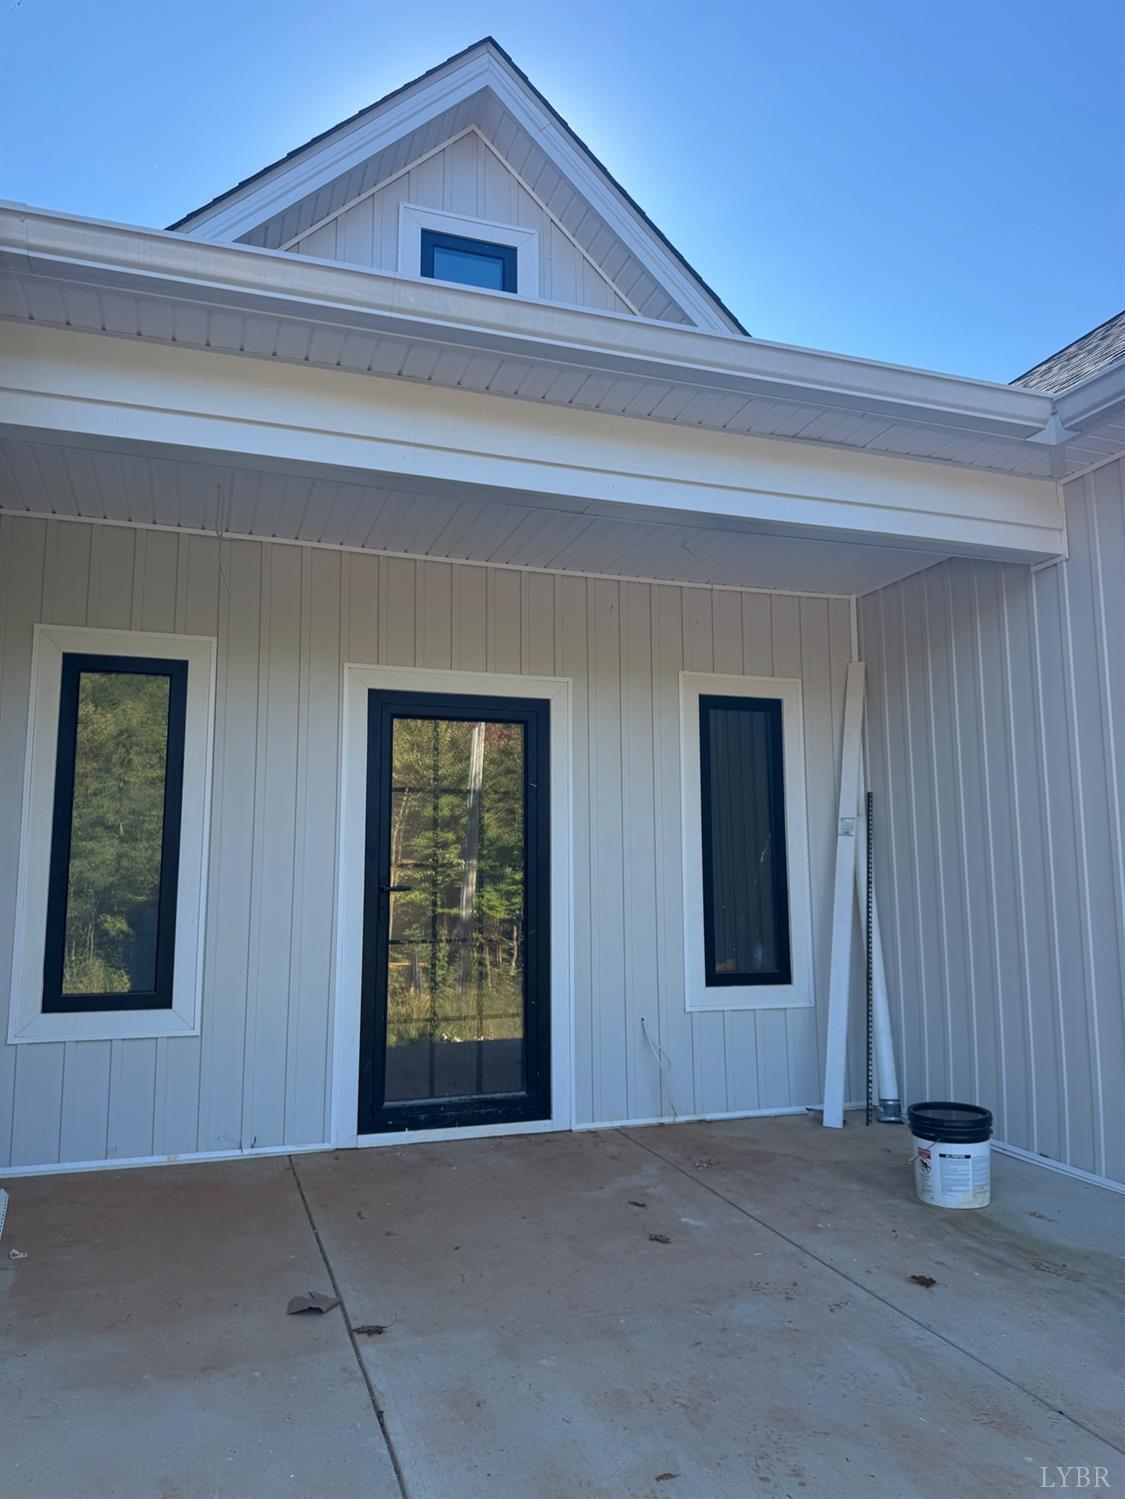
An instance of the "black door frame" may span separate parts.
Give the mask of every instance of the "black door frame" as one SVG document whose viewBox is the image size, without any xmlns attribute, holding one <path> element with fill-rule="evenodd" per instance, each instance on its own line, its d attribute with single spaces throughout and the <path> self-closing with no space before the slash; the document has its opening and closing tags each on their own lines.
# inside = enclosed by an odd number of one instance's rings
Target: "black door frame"
<svg viewBox="0 0 1125 1499">
<path fill-rule="evenodd" d="M 544 699 L 368 689 L 368 703 L 361 1013 L 357 1127 L 359 1135 L 550 1119 L 551 1113 L 550 942 L 550 702 Z M 522 723 L 525 731 L 524 794 L 525 897 L 524 1033 L 526 1090 L 522 1093 L 386 1104 L 385 1097 L 390 851 L 390 817 L 393 721 L 401 717 L 451 720 Z"/>
</svg>

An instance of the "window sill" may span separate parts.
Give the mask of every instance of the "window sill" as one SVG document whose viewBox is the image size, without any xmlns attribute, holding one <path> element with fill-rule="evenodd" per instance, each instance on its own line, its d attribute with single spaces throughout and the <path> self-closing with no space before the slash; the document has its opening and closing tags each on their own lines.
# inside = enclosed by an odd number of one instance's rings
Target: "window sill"
<svg viewBox="0 0 1125 1499">
<path fill-rule="evenodd" d="M 9 1032 L 8 1043 L 14 1045 L 27 1043 L 134 1039 L 155 1039 L 174 1036 L 196 1036 L 201 1033 L 198 1023 L 180 1014 L 174 1009 L 156 1010 L 127 1010 L 39 1014 L 26 1022 L 18 1032 Z"/>
<path fill-rule="evenodd" d="M 813 1008 L 814 1000 L 810 993 L 793 985 L 759 985 L 755 986 L 717 986 L 687 993 L 685 1008 L 688 1013 L 726 1012 Z"/>
</svg>

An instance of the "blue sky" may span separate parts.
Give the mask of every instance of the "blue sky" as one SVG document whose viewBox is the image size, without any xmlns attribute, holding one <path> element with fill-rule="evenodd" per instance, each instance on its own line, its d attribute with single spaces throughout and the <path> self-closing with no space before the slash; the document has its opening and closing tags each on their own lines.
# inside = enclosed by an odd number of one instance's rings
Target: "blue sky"
<svg viewBox="0 0 1125 1499">
<path fill-rule="evenodd" d="M 1119 87 L 1125 55 L 1125 5 L 1119 0 L 996 0 L 986 3 L 879 0 L 565 0 L 1 0 L 0 196 L 107 219 L 161 226 L 485 33 L 495 36 L 757 337 L 1006 380 L 1125 306 L 1125 112 Z"/>
</svg>

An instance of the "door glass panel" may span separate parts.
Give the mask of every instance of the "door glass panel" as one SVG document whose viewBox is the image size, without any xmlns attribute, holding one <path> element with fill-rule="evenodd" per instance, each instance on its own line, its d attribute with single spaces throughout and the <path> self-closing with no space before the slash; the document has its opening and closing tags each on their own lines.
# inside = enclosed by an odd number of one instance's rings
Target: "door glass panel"
<svg viewBox="0 0 1125 1499">
<path fill-rule="evenodd" d="M 396 716 L 392 730 L 391 843 L 385 1101 L 391 1103 L 521 1092 L 525 1087 L 525 730 L 523 724 Z"/>
<path fill-rule="evenodd" d="M 79 679 L 62 984 L 63 994 L 126 994 L 151 991 L 155 984 L 168 736 L 170 680 L 168 676 L 83 670 Z"/>
</svg>

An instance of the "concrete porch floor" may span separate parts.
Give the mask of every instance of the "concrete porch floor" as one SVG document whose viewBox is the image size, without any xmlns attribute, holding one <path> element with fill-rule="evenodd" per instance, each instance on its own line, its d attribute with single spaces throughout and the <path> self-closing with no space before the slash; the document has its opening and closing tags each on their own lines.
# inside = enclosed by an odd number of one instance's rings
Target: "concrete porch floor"
<svg viewBox="0 0 1125 1499">
<path fill-rule="evenodd" d="M 836 1136 L 807 1116 L 483 1141 L 16 1180 L 0 1262 L 0 1494 L 41 1498 L 199 1499 L 288 1495 L 370 1499 L 717 1499 L 1038 1494 L 1055 1466 L 1102 1466 L 1114 1491 L 1125 1487 L 1125 1198 L 1005 1157 L 993 1156 L 994 1206 L 974 1213 L 940 1213 L 913 1200 L 906 1131 L 852 1122 Z M 341 1295 L 343 1310 L 289 1318 L 287 1298 L 310 1289 Z"/>
</svg>

